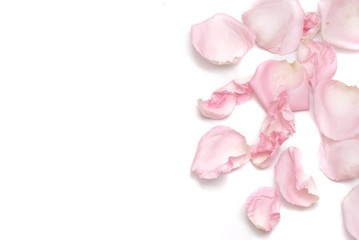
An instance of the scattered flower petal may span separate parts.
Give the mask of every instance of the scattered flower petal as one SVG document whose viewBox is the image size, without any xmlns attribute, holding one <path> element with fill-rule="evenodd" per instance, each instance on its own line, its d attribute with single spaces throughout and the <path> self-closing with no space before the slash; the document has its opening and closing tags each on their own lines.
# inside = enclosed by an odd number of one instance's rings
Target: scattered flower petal
<svg viewBox="0 0 359 240">
<path fill-rule="evenodd" d="M 308 76 L 304 67 L 299 62 L 289 63 L 286 61 L 281 61 L 269 60 L 262 63 L 258 66 L 250 84 L 259 100 L 266 110 L 269 108 L 271 102 L 283 91 L 287 90 L 288 94 L 290 108 L 294 112 L 296 111 L 309 110 L 309 85 Z"/>
<path fill-rule="evenodd" d="M 239 105 L 247 101 L 251 98 L 252 94 L 252 90 L 249 84 L 250 83 L 238 84 L 234 81 L 232 81 L 225 86 L 217 90 L 212 94 L 211 99 L 204 101 L 201 99 L 198 100 L 198 107 L 199 111 L 204 117 L 212 119 L 222 119 L 230 115 L 236 105 Z"/>
<path fill-rule="evenodd" d="M 275 167 L 275 177 L 278 188 L 284 198 L 290 203 L 299 206 L 306 207 L 310 206 L 319 200 L 315 183 L 311 177 L 304 173 L 301 164 L 301 153 L 297 148 L 293 147 L 289 147 L 286 151 L 283 152 L 278 161 Z"/>
<path fill-rule="evenodd" d="M 348 180 L 352 179 L 359 178 L 359 137 L 354 138 L 345 140 L 337 141 L 332 140 L 322 135 L 322 140 L 319 153 L 320 168 L 327 177 L 335 181 L 339 181 Z"/>
<path fill-rule="evenodd" d="M 337 47 L 349 50 L 359 50 L 359 1 L 355 0 L 319 0 L 319 10 L 322 20 L 322 24 L 321 31 L 323 39 L 329 43 Z"/>
<path fill-rule="evenodd" d="M 346 195 L 342 201 L 342 212 L 344 224 L 345 227 L 348 232 L 352 236 L 356 239 L 359 239 L 359 229 L 358 225 L 359 221 L 359 185 L 357 185 Z"/>
<path fill-rule="evenodd" d="M 337 62 L 336 53 L 334 47 L 326 42 L 310 40 L 311 39 L 303 39 L 298 49 L 297 56 L 298 61 L 304 66 L 308 74 L 309 80 L 312 86 L 315 87 L 319 82 L 331 80 L 336 72 L 337 68 Z"/>
<path fill-rule="evenodd" d="M 295 132 L 295 120 L 294 115 L 289 106 L 288 101 L 287 92 L 283 92 L 278 96 L 277 100 L 272 102 L 268 109 L 266 118 L 263 123 L 261 128 L 260 141 L 259 143 L 251 147 L 251 157 L 252 163 L 261 168 L 265 168 L 270 166 L 277 154 L 282 143 L 287 140 L 290 134 Z"/>
<path fill-rule="evenodd" d="M 246 212 L 248 217 L 253 224 L 259 229 L 266 231 L 270 231 L 273 229 L 280 219 L 280 198 L 275 188 L 271 187 L 261 187 L 249 196 L 247 200 L 246 207 Z"/>
<path fill-rule="evenodd" d="M 304 16 L 303 36 L 304 38 L 308 38 L 310 39 L 315 37 L 319 31 L 320 30 L 321 22 L 320 16 L 317 13 L 313 12 L 306 12 Z"/>
<path fill-rule="evenodd" d="M 213 17 L 205 21 L 192 26 L 191 31 L 191 38 L 192 44 L 199 54 L 211 63 L 220 65 L 225 64 L 232 64 L 236 63 L 254 46 L 255 40 L 255 34 L 245 24 L 228 15 L 223 13 L 213 15 Z"/>
<path fill-rule="evenodd" d="M 217 178 L 221 173 L 227 173 L 236 168 L 240 167 L 250 160 L 250 148 L 246 141 L 245 137 L 236 131 L 226 126 L 217 126 L 213 128 L 202 137 L 199 143 L 195 157 L 191 168 L 200 178 L 209 179 Z"/>
<path fill-rule="evenodd" d="M 257 45 L 273 53 L 284 55 L 287 54 L 292 53 L 297 50 L 301 38 L 303 33 L 304 19 L 304 11 L 297 0 L 257 0 L 254 4 L 251 9 L 242 14 L 242 21 L 255 32 Z"/>
<path fill-rule="evenodd" d="M 319 131 L 327 137 L 336 140 L 342 140 L 352 138 L 359 134 L 359 89 L 355 86 L 348 86 L 341 82 L 340 81 L 330 80 L 318 84 L 314 92 L 314 115 Z"/>
</svg>

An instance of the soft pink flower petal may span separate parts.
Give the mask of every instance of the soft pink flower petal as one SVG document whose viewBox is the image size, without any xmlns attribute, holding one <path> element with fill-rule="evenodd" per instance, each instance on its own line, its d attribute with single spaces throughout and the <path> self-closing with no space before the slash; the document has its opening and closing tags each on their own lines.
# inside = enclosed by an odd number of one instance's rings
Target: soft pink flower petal
<svg viewBox="0 0 359 240">
<path fill-rule="evenodd" d="M 219 13 L 210 18 L 205 21 L 192 26 L 191 31 L 191 42 L 194 47 L 201 56 L 212 63 L 220 65 L 225 64 L 232 64 L 236 63 L 254 46 L 255 38 L 255 34 L 246 25 L 232 17 L 223 13 Z"/>
<path fill-rule="evenodd" d="M 313 12 L 306 12 L 304 16 L 303 36 L 305 38 L 314 38 L 319 31 L 320 30 L 321 22 L 320 16 L 317 13 Z"/>
<path fill-rule="evenodd" d="M 359 178 L 359 137 L 354 138 L 345 140 L 337 141 L 332 140 L 322 135 L 322 140 L 319 153 L 320 167 L 324 174 L 329 178 L 335 181 L 340 181 L 352 179 Z"/>
<path fill-rule="evenodd" d="M 289 147 L 286 151 L 283 152 L 278 161 L 275 167 L 275 177 L 278 188 L 284 198 L 290 203 L 299 206 L 306 207 L 310 206 L 319 200 L 317 191 L 316 186 L 313 179 L 304 172 L 301 165 L 301 153 L 297 148 L 293 147 Z"/>
<path fill-rule="evenodd" d="M 282 143 L 287 140 L 290 134 L 295 132 L 295 122 L 294 115 L 289 106 L 288 101 L 287 92 L 282 92 L 275 101 L 272 102 L 267 112 L 267 115 L 261 127 L 260 142 L 256 144 L 251 147 L 251 157 L 252 163 L 261 168 L 265 168 L 269 166 L 273 161 L 277 154 Z"/>
<path fill-rule="evenodd" d="M 261 187 L 249 196 L 246 203 L 246 212 L 248 217 L 253 224 L 259 229 L 266 231 L 270 231 L 273 229 L 280 219 L 280 198 L 275 188 L 271 187 Z"/>
<path fill-rule="evenodd" d="M 242 15 L 242 21 L 255 32 L 257 45 L 273 53 L 284 55 L 296 51 L 303 33 L 304 19 L 304 12 L 297 0 L 257 0 L 252 7 Z"/>
<path fill-rule="evenodd" d="M 273 162 L 278 153 L 279 150 L 281 145 L 284 141 L 288 139 L 288 136 L 285 135 L 278 132 L 273 132 L 268 136 L 267 136 L 262 133 L 260 135 L 260 141 L 259 143 L 252 146 L 251 147 L 251 159 L 252 163 L 258 167 L 262 168 L 266 168 L 270 166 Z"/>
<path fill-rule="evenodd" d="M 356 239 L 359 239 L 359 185 L 357 185 L 346 195 L 342 201 L 342 212 L 344 224 L 345 227 L 348 232 L 352 236 Z"/>
<path fill-rule="evenodd" d="M 323 39 L 337 47 L 349 50 L 359 50 L 359 1 L 355 0 L 319 0 L 319 9 L 322 20 L 322 24 L 321 31 Z"/>
<path fill-rule="evenodd" d="M 201 99 L 198 100 L 198 108 L 200 113 L 205 117 L 213 119 L 222 119 L 230 115 L 236 105 L 239 105 L 247 101 L 251 98 L 252 94 L 252 90 L 249 84 L 250 83 L 238 84 L 234 81 L 231 81 L 230 83 L 214 92 L 209 100 L 204 101 Z"/>
<path fill-rule="evenodd" d="M 309 80 L 312 86 L 315 87 L 319 82 L 331 80 L 336 72 L 337 68 L 337 62 L 336 53 L 334 47 L 326 42 L 310 40 L 311 39 L 303 39 L 298 49 L 297 56 L 298 61 L 304 66 L 308 74 Z"/>
<path fill-rule="evenodd" d="M 290 108 L 294 112 L 296 111 L 309 110 L 309 85 L 308 76 L 304 67 L 299 62 L 289 63 L 286 61 L 281 61 L 269 60 L 262 63 L 258 66 L 254 75 L 250 82 L 250 84 L 259 100 L 266 110 L 269 108 L 271 102 L 283 91 L 287 90 L 288 94 Z"/>
<path fill-rule="evenodd" d="M 314 115 L 319 131 L 327 137 L 336 140 L 340 140 L 352 138 L 359 134 L 359 89 L 355 86 L 348 86 L 341 82 L 340 81 L 330 80 L 318 84 L 314 91 Z"/>
<path fill-rule="evenodd" d="M 191 170 L 197 174 L 201 178 L 210 179 L 217 178 L 221 174 L 230 172 L 231 170 L 239 167 L 246 163 L 250 158 L 250 148 L 246 141 L 245 137 L 236 131 L 226 126 L 216 126 L 204 135 L 200 140 L 194 160 L 192 164 Z"/>
</svg>

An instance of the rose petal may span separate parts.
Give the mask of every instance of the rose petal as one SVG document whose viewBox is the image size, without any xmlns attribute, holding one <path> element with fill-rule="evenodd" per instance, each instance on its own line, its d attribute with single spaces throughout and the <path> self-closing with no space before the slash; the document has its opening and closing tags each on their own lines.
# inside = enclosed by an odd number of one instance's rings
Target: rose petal
<svg viewBox="0 0 359 240">
<path fill-rule="evenodd" d="M 304 16 L 303 36 L 305 38 L 314 38 L 319 31 L 320 30 L 321 22 L 320 16 L 317 13 L 313 12 L 306 12 Z"/>
<path fill-rule="evenodd" d="M 210 179 L 217 178 L 220 174 L 229 172 L 234 169 L 239 167 L 246 163 L 250 158 L 250 148 L 246 141 L 245 137 L 236 131 L 226 126 L 216 126 L 204 135 L 200 140 L 194 160 L 192 164 L 191 170 L 197 174 L 201 178 Z"/>
<path fill-rule="evenodd" d="M 356 239 L 359 239 L 359 224 L 358 226 L 359 220 L 359 185 L 357 185 L 346 195 L 342 201 L 342 213 L 343 217 L 344 225 L 346 229 L 350 234 L 352 236 Z"/>
<path fill-rule="evenodd" d="M 275 158 L 276 157 L 281 145 L 284 141 L 288 139 L 288 136 L 285 136 L 285 135 L 278 132 L 274 132 L 269 136 L 267 136 L 262 133 L 260 135 L 260 143 L 256 144 L 251 147 L 251 160 L 253 164 L 260 168 L 266 168 L 270 166 L 273 162 Z"/>
<path fill-rule="evenodd" d="M 311 177 L 305 174 L 302 168 L 301 163 L 301 153 L 297 148 L 293 147 L 289 147 L 286 151 L 283 152 L 278 161 L 275 167 L 275 177 L 278 188 L 284 198 L 290 203 L 299 206 L 306 207 L 310 206 L 319 200 L 315 183 Z"/>
<path fill-rule="evenodd" d="M 359 137 L 354 138 L 345 140 L 337 141 L 332 140 L 322 135 L 322 140 L 319 153 L 320 167 L 324 174 L 329 178 L 335 181 L 340 181 L 352 179 L 359 178 Z"/>
<path fill-rule="evenodd" d="M 306 39 L 301 41 L 301 43 L 298 49 L 297 57 L 298 61 L 304 66 L 308 74 L 309 80 L 312 86 L 315 87 L 319 82 L 323 81 L 327 81 L 333 78 L 337 68 L 337 61 L 336 54 L 335 50 L 333 46 L 325 42 L 310 40 L 311 39 Z"/>
<path fill-rule="evenodd" d="M 314 115 L 317 126 L 320 132 L 325 135 L 325 136 L 334 140 L 340 140 L 352 138 L 359 134 L 359 89 L 355 86 L 348 86 L 341 82 L 340 81 L 330 80 L 318 84 L 314 92 Z"/>
<path fill-rule="evenodd" d="M 200 113 L 205 117 L 212 119 L 222 119 L 230 115 L 236 105 L 239 105 L 247 101 L 251 98 L 252 94 L 252 90 L 249 83 L 239 84 L 232 80 L 230 83 L 214 92 L 209 100 L 204 101 L 201 99 L 198 100 L 198 108 Z"/>
<path fill-rule="evenodd" d="M 205 21 L 192 26 L 191 31 L 191 42 L 194 47 L 202 57 L 214 64 L 222 65 L 223 64 L 232 64 L 236 63 L 254 46 L 255 38 L 255 34 L 245 25 L 241 22 L 230 16 L 222 13 L 219 13 L 210 18 Z"/>
<path fill-rule="evenodd" d="M 271 231 L 280 219 L 280 199 L 278 194 L 275 188 L 271 187 L 261 187 L 249 196 L 246 203 L 246 212 L 248 217 L 253 224 L 259 229 L 266 231 Z"/>
<path fill-rule="evenodd" d="M 255 32 L 257 45 L 273 53 L 284 55 L 296 51 L 303 33 L 304 17 L 304 12 L 297 0 L 257 0 L 254 4 L 251 9 L 242 14 L 242 21 Z"/>
<path fill-rule="evenodd" d="M 258 66 L 254 75 L 250 82 L 250 84 L 259 100 L 266 110 L 268 109 L 270 104 L 282 91 L 287 90 L 288 94 L 290 108 L 294 112 L 296 111 L 309 110 L 309 83 L 307 74 L 305 68 L 297 62 L 289 63 L 286 61 L 280 61 L 270 60 L 262 63 Z"/>
<path fill-rule="evenodd" d="M 268 167 L 273 161 L 277 154 L 282 143 L 287 140 L 290 134 L 295 132 L 295 122 L 294 115 L 289 106 L 288 101 L 287 92 L 282 92 L 275 101 L 272 102 L 268 109 L 266 118 L 263 123 L 261 128 L 260 141 L 259 143 L 251 147 L 251 157 L 252 163 L 261 168 Z"/>
<path fill-rule="evenodd" d="M 323 39 L 337 47 L 349 50 L 359 50 L 359 1 L 355 0 L 319 0 L 319 9 L 322 20 L 322 24 L 321 31 Z"/>
</svg>

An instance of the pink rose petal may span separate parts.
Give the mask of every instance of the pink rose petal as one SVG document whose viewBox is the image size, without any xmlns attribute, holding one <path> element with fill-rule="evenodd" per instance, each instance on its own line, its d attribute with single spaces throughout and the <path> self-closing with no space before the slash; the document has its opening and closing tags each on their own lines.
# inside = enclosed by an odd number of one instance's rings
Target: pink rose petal
<svg viewBox="0 0 359 240">
<path fill-rule="evenodd" d="M 341 82 L 340 81 L 330 80 L 318 84 L 314 92 L 314 115 L 319 131 L 327 137 L 336 140 L 340 140 L 352 138 L 359 134 L 359 89 L 355 86 L 348 86 Z"/>
<path fill-rule="evenodd" d="M 306 12 L 304 16 L 303 36 L 305 38 L 314 38 L 319 31 L 320 30 L 321 22 L 320 16 L 317 13 L 313 12 Z"/>
<path fill-rule="evenodd" d="M 344 224 L 345 227 L 348 232 L 352 236 L 356 239 L 359 239 L 359 185 L 357 185 L 346 195 L 342 201 L 342 212 Z"/>
<path fill-rule="evenodd" d="M 247 200 L 246 207 L 246 212 L 248 217 L 253 224 L 259 229 L 266 231 L 270 231 L 273 229 L 280 219 L 280 199 L 278 194 L 275 188 L 271 187 L 261 187 L 249 196 Z"/>
<path fill-rule="evenodd" d="M 246 141 L 245 137 L 236 131 L 226 126 L 216 126 L 204 135 L 200 140 L 194 160 L 192 164 L 191 170 L 197 174 L 201 178 L 208 179 L 212 179 L 216 178 L 223 173 L 227 173 L 236 168 L 238 168 L 250 160 L 250 148 Z"/>
<path fill-rule="evenodd" d="M 352 179 L 359 178 L 359 135 L 355 138 L 345 140 L 337 141 L 332 140 L 322 135 L 322 140 L 319 153 L 320 167 L 324 174 L 329 178 L 335 181 L 340 181 Z"/>
<path fill-rule="evenodd" d="M 225 86 L 217 90 L 212 94 L 211 99 L 204 101 L 201 99 L 198 100 L 198 107 L 199 111 L 204 117 L 212 119 L 222 119 L 230 115 L 236 105 L 239 105 L 247 101 L 251 98 L 252 94 L 252 90 L 249 83 L 239 84 L 234 81 L 232 81 Z"/>
<path fill-rule="evenodd" d="M 296 111 L 309 110 L 309 83 L 307 74 L 305 68 L 297 62 L 289 63 L 286 61 L 280 61 L 270 60 L 262 63 L 258 66 L 250 84 L 259 100 L 266 110 L 268 109 L 271 102 L 283 91 L 287 90 L 288 94 L 290 108 L 294 112 Z"/>
<path fill-rule="evenodd" d="M 242 15 L 242 21 L 255 32 L 257 45 L 273 53 L 284 55 L 296 51 L 303 33 L 304 19 L 304 12 L 297 0 L 257 0 L 252 7 Z"/>
<path fill-rule="evenodd" d="M 191 31 L 191 43 L 200 55 L 211 63 L 220 65 L 225 64 L 232 64 L 236 63 L 254 46 L 255 38 L 255 34 L 245 25 L 243 23 L 228 15 L 223 13 L 213 15 L 213 17 L 205 21 L 192 26 Z"/>
<path fill-rule="evenodd" d="M 272 102 L 267 112 L 267 115 L 263 123 L 261 128 L 260 141 L 259 143 L 251 147 L 251 157 L 252 163 L 261 168 L 264 168 L 270 166 L 277 154 L 282 143 L 287 140 L 290 134 L 295 132 L 295 122 L 294 115 L 289 106 L 288 101 L 287 92 L 282 92 L 275 101 Z"/>
<path fill-rule="evenodd" d="M 314 181 L 311 177 L 304 173 L 301 164 L 301 153 L 296 147 L 290 147 L 282 153 L 275 167 L 275 177 L 278 188 L 284 198 L 290 203 L 299 206 L 306 207 L 310 206 L 319 200 L 316 187 Z"/>
<path fill-rule="evenodd" d="M 311 39 L 306 39 L 301 41 L 301 43 L 298 49 L 297 56 L 298 61 L 304 66 L 308 74 L 309 80 L 312 86 L 315 87 L 319 82 L 323 81 L 327 81 L 332 79 L 337 69 L 337 61 L 336 54 L 335 50 L 333 46 L 325 42 L 310 40 Z"/>
<path fill-rule="evenodd" d="M 322 24 L 321 31 L 323 39 L 329 43 L 333 44 L 334 46 L 349 50 L 359 50 L 359 1 L 355 0 L 319 0 L 319 9 L 322 20 Z"/>
</svg>

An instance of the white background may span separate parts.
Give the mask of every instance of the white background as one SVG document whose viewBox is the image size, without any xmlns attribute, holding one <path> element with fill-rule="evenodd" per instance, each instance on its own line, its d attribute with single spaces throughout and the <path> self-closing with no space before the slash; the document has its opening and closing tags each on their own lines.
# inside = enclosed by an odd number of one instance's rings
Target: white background
<svg viewBox="0 0 359 240">
<path fill-rule="evenodd" d="M 0 239 L 188 239 L 225 240 L 244 239 L 350 239 L 343 229 L 340 206 L 341 200 L 358 181 L 335 183 L 326 178 L 318 168 L 317 151 L 320 138 L 309 112 L 295 113 L 297 131 L 281 149 L 293 144 L 303 152 L 303 166 L 315 179 L 321 198 L 316 205 L 308 209 L 296 208 L 284 203 L 281 210 L 281 220 L 272 233 L 266 235 L 252 227 L 244 213 L 244 206 L 247 196 L 260 186 L 273 186 L 273 166 L 265 170 L 259 170 L 249 164 L 215 181 L 200 181 L 189 173 L 199 138 L 214 125 L 227 124 L 245 135 L 251 144 L 256 142 L 260 125 L 265 115 L 258 103 L 254 100 L 236 108 L 230 117 L 221 121 L 202 120 L 196 109 L 196 99 L 209 97 L 212 92 L 234 78 L 252 75 L 258 63 L 271 58 L 282 59 L 254 47 L 239 65 L 219 67 L 207 63 L 194 52 L 190 44 L 189 33 L 191 25 L 203 21 L 218 12 L 225 12 L 239 19 L 253 1 L 173 1 L 122 1 L 98 0 L 26 1 L 0 1 Z M 358 53 L 339 52 L 337 78 L 350 84 L 358 80 Z M 304 10 L 315 10 L 316 2 L 302 0 Z"/>
</svg>

